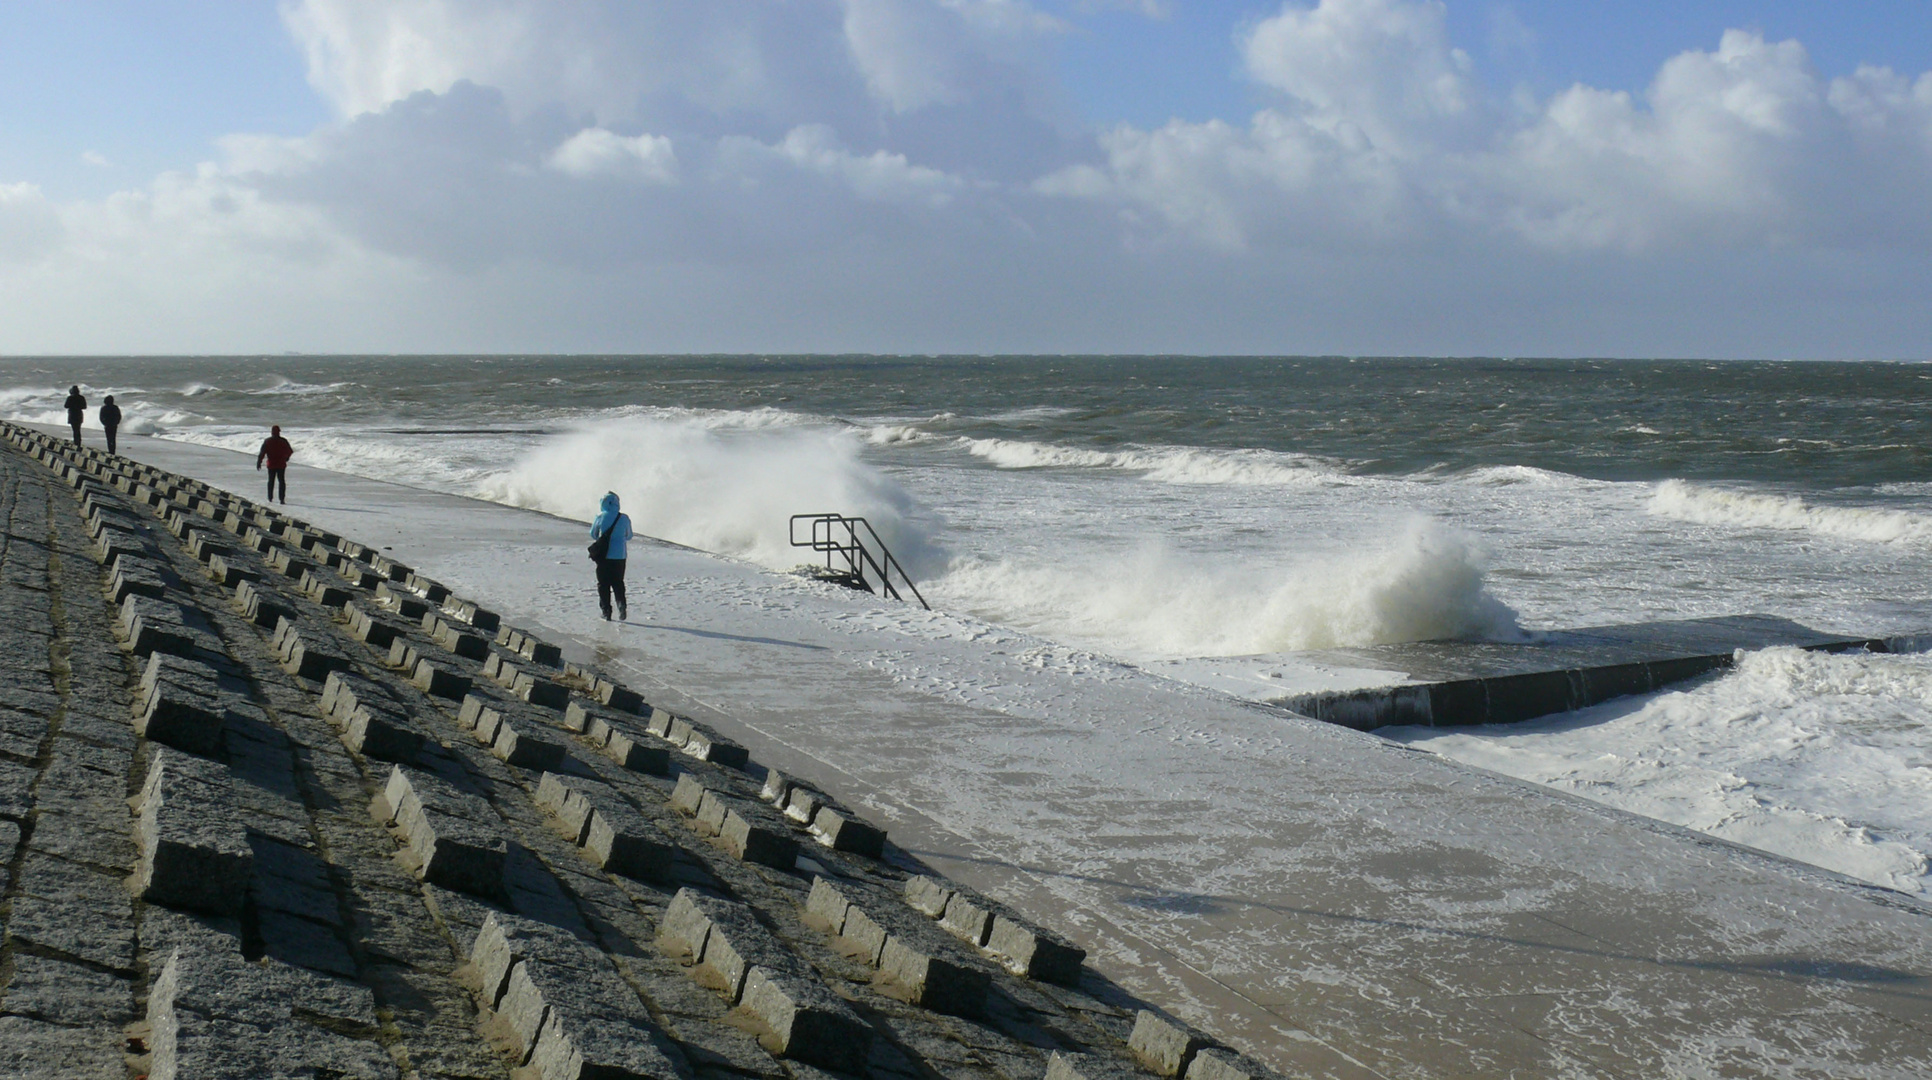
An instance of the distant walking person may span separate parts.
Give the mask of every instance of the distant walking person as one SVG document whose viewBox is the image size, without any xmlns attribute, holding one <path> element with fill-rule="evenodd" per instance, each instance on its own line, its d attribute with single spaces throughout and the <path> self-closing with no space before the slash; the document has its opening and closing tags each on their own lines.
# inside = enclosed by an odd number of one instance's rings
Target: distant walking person
<svg viewBox="0 0 1932 1080">
<path fill-rule="evenodd" d="M 70 388 L 70 393 L 65 402 L 69 423 L 72 428 L 74 446 L 82 445 L 81 429 L 87 404 L 87 400 L 76 385 Z"/>
<path fill-rule="evenodd" d="M 632 535 L 630 519 L 619 510 L 619 497 L 614 493 L 607 493 L 601 500 L 600 512 L 591 524 L 590 533 L 593 541 L 588 551 L 596 564 L 596 577 L 600 607 L 604 620 L 609 621 L 612 616 L 612 602 L 614 594 L 617 620 L 624 621 L 628 618 L 624 580 L 627 556 L 627 544 Z"/>
<path fill-rule="evenodd" d="M 257 470 L 261 469 L 265 460 L 268 468 L 267 501 L 272 502 L 276 501 L 277 486 L 280 485 L 280 501 L 286 506 L 286 468 L 294 452 L 290 443 L 281 436 L 279 425 L 272 427 L 271 436 L 262 444 L 257 456 Z"/>
<path fill-rule="evenodd" d="M 116 455 L 117 431 L 122 419 L 121 411 L 115 403 L 114 395 L 107 395 L 98 413 L 99 419 L 104 429 L 107 447 L 110 455 Z"/>
</svg>

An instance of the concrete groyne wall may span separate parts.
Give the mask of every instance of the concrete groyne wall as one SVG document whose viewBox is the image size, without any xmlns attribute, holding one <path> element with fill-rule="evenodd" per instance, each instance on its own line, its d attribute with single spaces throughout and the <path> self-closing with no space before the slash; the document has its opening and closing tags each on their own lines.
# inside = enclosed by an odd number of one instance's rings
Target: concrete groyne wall
<svg viewBox="0 0 1932 1080">
<path fill-rule="evenodd" d="M 1626 695 L 1645 693 L 1731 666 L 1738 651 L 1783 646 L 1830 651 L 1919 652 L 1929 644 L 1927 635 L 1864 637 L 1828 634 L 1776 616 L 1746 615 L 1602 627 L 1550 633 L 1531 643 L 1430 642 L 1329 651 L 1314 655 L 1333 663 L 1372 670 L 1409 672 L 1414 681 L 1397 685 L 1293 695 L 1269 702 L 1322 721 L 1358 730 L 1400 725 L 1445 727 L 1511 723 L 1582 708 Z"/>
</svg>

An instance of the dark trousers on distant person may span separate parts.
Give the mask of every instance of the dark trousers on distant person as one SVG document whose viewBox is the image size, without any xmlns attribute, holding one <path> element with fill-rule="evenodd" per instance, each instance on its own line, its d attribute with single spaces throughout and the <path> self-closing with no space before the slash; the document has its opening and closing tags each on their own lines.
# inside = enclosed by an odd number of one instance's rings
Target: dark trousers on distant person
<svg viewBox="0 0 1932 1080">
<path fill-rule="evenodd" d="M 601 559 L 596 561 L 596 578 L 601 613 L 607 618 L 612 614 L 613 598 L 621 614 L 626 611 L 626 598 L 624 580 L 627 559 Z"/>
<path fill-rule="evenodd" d="M 112 455 L 117 453 L 116 447 L 117 443 L 117 426 L 104 426 L 105 438 L 108 451 Z"/>
<path fill-rule="evenodd" d="M 280 488 L 280 501 L 286 504 L 286 468 L 280 469 L 268 468 L 267 495 L 268 502 L 275 502 L 278 483 Z"/>
<path fill-rule="evenodd" d="M 78 446 L 82 445 L 82 421 L 76 420 L 71 423 L 73 435 L 73 441 L 74 445 Z"/>
</svg>

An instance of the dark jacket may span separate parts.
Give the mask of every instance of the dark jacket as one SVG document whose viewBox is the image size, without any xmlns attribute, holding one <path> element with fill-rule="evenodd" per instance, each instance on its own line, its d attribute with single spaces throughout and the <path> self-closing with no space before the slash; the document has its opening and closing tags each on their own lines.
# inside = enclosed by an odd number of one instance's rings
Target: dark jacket
<svg viewBox="0 0 1932 1080">
<path fill-rule="evenodd" d="M 86 398 L 77 392 L 70 394 L 65 401 L 65 405 L 70 424 L 79 424 L 84 418 L 84 412 L 88 404 Z"/>
<path fill-rule="evenodd" d="M 269 468 L 279 470 L 286 467 L 294 451 L 290 443 L 284 438 L 278 435 L 270 437 L 264 441 L 258 454 L 258 468 L 265 458 Z"/>
<path fill-rule="evenodd" d="M 118 405 L 109 402 L 101 407 L 98 414 L 101 425 L 105 428 L 113 428 L 118 427 L 122 419 L 122 414 Z"/>
</svg>

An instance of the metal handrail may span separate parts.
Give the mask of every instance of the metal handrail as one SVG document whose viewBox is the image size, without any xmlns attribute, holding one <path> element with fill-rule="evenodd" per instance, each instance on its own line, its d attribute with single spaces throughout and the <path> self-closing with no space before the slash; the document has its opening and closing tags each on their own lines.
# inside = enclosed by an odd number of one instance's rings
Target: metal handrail
<svg viewBox="0 0 1932 1080">
<path fill-rule="evenodd" d="M 835 554 L 845 561 L 844 575 L 850 578 L 860 587 L 872 592 L 872 586 L 866 576 L 868 570 L 878 578 L 880 594 L 895 600 L 903 599 L 890 579 L 895 570 L 905 586 L 925 609 L 931 609 L 904 568 L 891 553 L 867 519 L 834 513 L 794 514 L 790 520 L 790 544 L 795 547 L 806 547 L 825 554 L 827 569 L 837 573 L 839 568 L 832 563 Z M 804 540 L 799 539 L 797 527 L 800 521 L 810 521 L 810 537 Z M 839 542 L 838 531 L 843 529 L 844 543 Z"/>
</svg>

